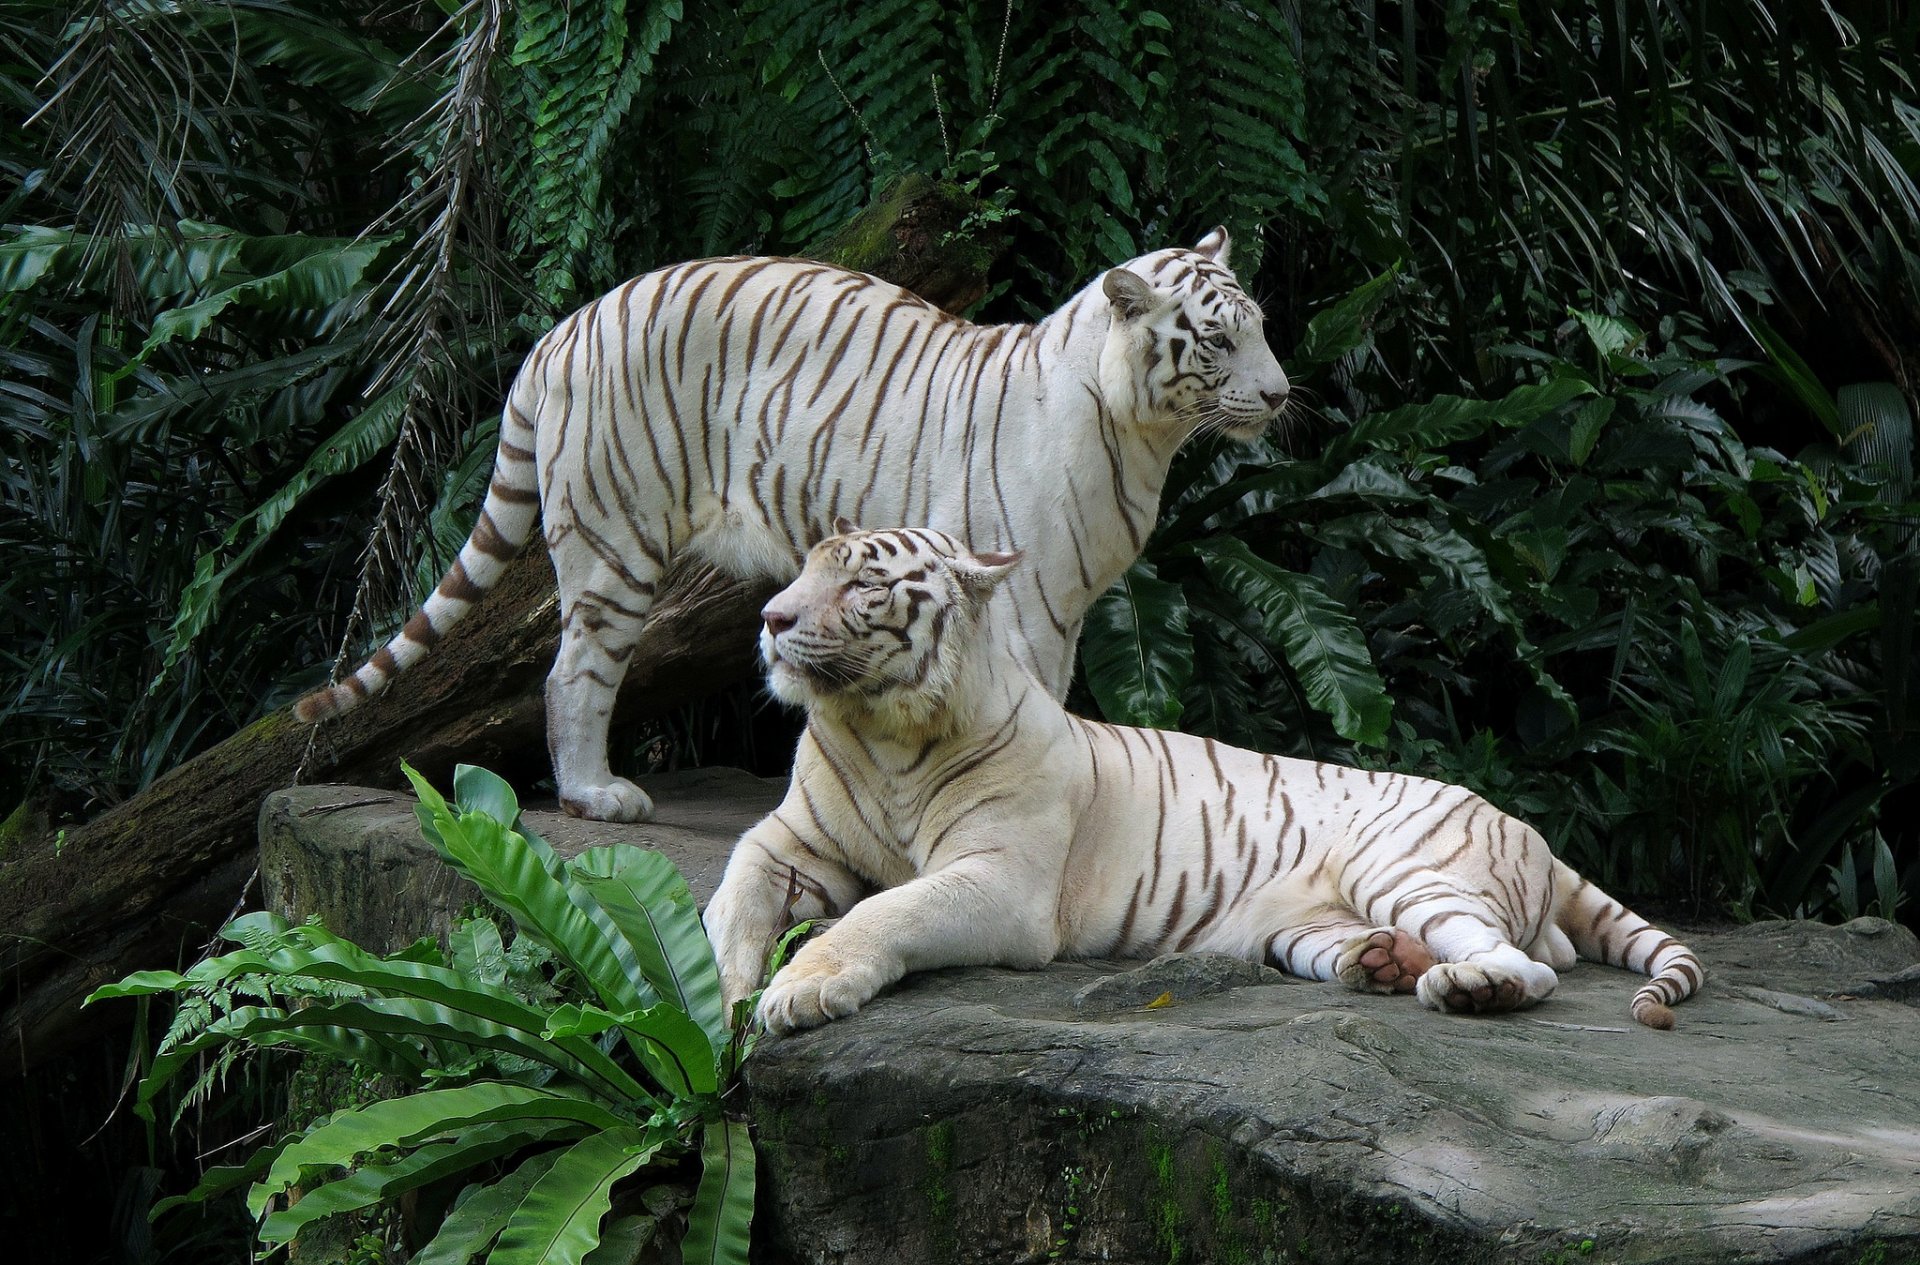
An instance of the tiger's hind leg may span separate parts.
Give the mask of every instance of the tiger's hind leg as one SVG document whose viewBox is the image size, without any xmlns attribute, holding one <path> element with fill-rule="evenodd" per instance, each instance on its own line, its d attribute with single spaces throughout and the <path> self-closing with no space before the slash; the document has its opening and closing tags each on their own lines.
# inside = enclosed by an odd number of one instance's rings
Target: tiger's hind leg
<svg viewBox="0 0 1920 1265">
<path fill-rule="evenodd" d="M 1424 944 L 1404 931 L 1394 928 L 1378 928 L 1349 941 L 1336 964 L 1336 976 L 1355 991 L 1383 993 L 1415 993 L 1419 979 L 1434 965 L 1434 957 Z"/>
<path fill-rule="evenodd" d="M 645 558 L 626 563 L 617 574 L 605 565 L 594 566 L 582 583 L 576 583 L 576 560 L 569 556 L 568 541 L 552 549 L 559 584 L 562 619 L 561 643 L 546 686 L 548 741 L 562 808 L 572 816 L 615 822 L 647 820 L 653 809 L 651 798 L 631 780 L 612 775 L 607 758 L 608 731 L 614 702 L 639 637 L 661 568 Z"/>
<path fill-rule="evenodd" d="M 1268 940 L 1267 956 L 1280 968 L 1298 977 L 1340 982 L 1357 991 L 1376 993 L 1412 993 L 1420 976 L 1433 964 L 1433 957 L 1419 940 L 1393 927 L 1374 926 L 1338 906 L 1324 906 L 1274 933 Z"/>
<path fill-rule="evenodd" d="M 1396 927 L 1423 941 L 1437 961 L 1419 979 L 1416 991 L 1421 1002 L 1431 1009 L 1457 1013 L 1497 1013 L 1531 1007 L 1551 995 L 1558 983 L 1554 968 L 1529 956 L 1513 944 L 1498 915 L 1484 900 L 1449 883 L 1444 876 L 1430 873 L 1402 886 L 1394 905 Z"/>
</svg>

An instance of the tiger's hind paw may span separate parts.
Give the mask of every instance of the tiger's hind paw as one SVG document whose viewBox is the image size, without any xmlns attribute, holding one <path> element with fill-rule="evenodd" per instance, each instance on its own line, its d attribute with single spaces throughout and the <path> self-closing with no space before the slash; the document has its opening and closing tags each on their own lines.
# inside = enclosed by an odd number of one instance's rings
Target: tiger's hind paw
<svg viewBox="0 0 1920 1265">
<path fill-rule="evenodd" d="M 1420 1001 L 1430 1009 L 1454 1013 L 1491 1014 L 1526 1008 L 1542 1000 L 1552 989 L 1532 990 L 1525 975 L 1495 963 L 1446 962 L 1434 964 L 1418 981 L 1417 992 Z"/>
<path fill-rule="evenodd" d="M 569 815 L 577 818 L 622 823 L 646 821 L 653 815 L 653 802 L 646 792 L 629 780 L 615 777 L 605 785 L 563 788 L 560 800 L 562 809 Z"/>
<path fill-rule="evenodd" d="M 1335 964 L 1335 977 L 1348 987 L 1358 991 L 1374 993 L 1412 993 L 1424 973 L 1434 965 L 1434 959 L 1423 943 L 1407 933 L 1385 926 L 1357 936 L 1345 945 Z"/>
</svg>

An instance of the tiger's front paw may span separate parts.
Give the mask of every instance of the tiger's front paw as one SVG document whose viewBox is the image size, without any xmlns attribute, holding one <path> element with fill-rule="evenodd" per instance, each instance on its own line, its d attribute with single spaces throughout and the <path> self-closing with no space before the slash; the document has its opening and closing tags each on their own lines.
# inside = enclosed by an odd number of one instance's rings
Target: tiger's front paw
<svg viewBox="0 0 1920 1265">
<path fill-rule="evenodd" d="M 1346 986 L 1357 991 L 1376 993 L 1413 993 L 1418 980 L 1434 965 L 1434 959 L 1424 944 L 1413 936 L 1390 927 L 1383 927 L 1361 934 L 1346 944 L 1335 964 L 1335 975 Z"/>
<path fill-rule="evenodd" d="M 1524 975 L 1496 963 L 1448 962 L 1436 964 L 1420 977 L 1417 986 L 1418 999 L 1430 1009 L 1455 1013 L 1491 1014 L 1526 1008 L 1542 1000 L 1551 989 L 1539 990 L 1532 988 Z"/>
<path fill-rule="evenodd" d="M 884 972 L 868 962 L 844 959 L 824 941 L 807 945 L 787 966 L 777 973 L 762 995 L 758 1013 L 768 1031 L 781 1035 L 816 1026 L 853 1014 L 889 982 Z"/>
<path fill-rule="evenodd" d="M 623 823 L 647 821 L 653 813 L 653 801 L 643 790 L 629 779 L 615 778 L 603 786 L 563 787 L 560 796 L 561 807 L 569 816 L 609 822 Z"/>
</svg>

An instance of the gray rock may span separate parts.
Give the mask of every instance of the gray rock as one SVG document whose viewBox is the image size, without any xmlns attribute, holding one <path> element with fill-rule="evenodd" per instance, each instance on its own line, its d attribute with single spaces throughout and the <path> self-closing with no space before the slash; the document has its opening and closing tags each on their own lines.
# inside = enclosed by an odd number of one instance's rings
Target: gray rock
<svg viewBox="0 0 1920 1265">
<path fill-rule="evenodd" d="M 1843 1013 L 1834 1007 L 1815 999 L 1765 988 L 1745 986 L 1734 986 L 1729 990 L 1736 995 L 1755 1001 L 1786 1014 L 1831 1021 L 1844 1018 Z"/>
<path fill-rule="evenodd" d="M 410 794 L 350 786 L 316 785 L 288 788 L 267 796 L 260 813 L 260 870 L 267 907 L 299 921 L 317 914 L 329 929 L 379 952 L 394 951 L 424 935 L 443 935 L 454 916 L 479 900 L 478 892 L 446 866 L 419 833 Z M 675 862 L 698 900 L 704 904 L 718 884 L 731 848 L 745 827 L 778 805 L 785 781 L 761 779 L 736 769 L 714 768 L 653 775 L 645 783 L 656 802 L 655 820 L 630 826 L 581 821 L 537 801 L 522 806 L 527 823 L 563 856 L 571 857 L 591 845 L 621 842 L 659 850 Z"/>
<path fill-rule="evenodd" d="M 1881 977 L 1872 979 L 1844 991 L 1863 997 L 1871 997 L 1920 1005 L 1920 965 L 1914 965 Z"/>
<path fill-rule="evenodd" d="M 1209 953 L 1168 954 L 1143 963 L 1113 963 L 1112 972 L 1079 989 L 1071 998 L 1074 1008 L 1084 1012 L 1107 1011 L 1172 1004 L 1251 984 L 1297 982 L 1276 969 L 1223 954 Z"/>
<path fill-rule="evenodd" d="M 1365 996 L 1209 955 L 1137 963 L 1061 962 L 1041 971 L 947 970 L 911 977 L 853 1017 L 789 1039 L 763 1041 L 748 1065 L 743 1105 L 761 1143 L 763 1260 L 848 1265 L 936 1262 L 1404 1262 L 1623 1263 L 1816 1262 L 1881 1265 L 1920 1261 L 1920 1007 L 1866 994 L 1860 982 L 1920 980 L 1920 942 L 1895 924 L 1864 918 L 1839 928 L 1791 921 L 1684 934 L 1711 972 L 1705 992 L 1676 1009 L 1678 1028 L 1663 1034 L 1632 1023 L 1627 1008 L 1636 977 L 1586 963 L 1565 974 L 1556 996 L 1531 1012 L 1486 1019 L 1433 1014 L 1408 998 Z M 333 807 L 380 793 L 308 787 L 268 803 L 262 868 L 283 907 L 325 910 L 343 931 L 356 919 L 402 944 L 460 898 L 405 839 L 413 824 L 405 802 Z M 536 827 L 564 850 L 601 838 L 653 843 L 674 854 L 704 898 L 734 835 L 769 806 L 778 789 L 739 774 L 678 796 L 653 778 L 663 824 L 621 828 L 535 817 Z"/>
<path fill-rule="evenodd" d="M 1587 964 L 1565 974 L 1558 994 L 1535 1011 L 1490 1019 L 1434 1015 L 1405 998 L 1363 997 L 1332 985 L 1245 986 L 1158 1008 L 1092 1013 L 1076 999 L 1112 976 L 1110 964 L 1057 964 L 1043 972 L 949 971 L 911 979 L 852 1019 L 760 1047 L 748 1070 L 784 1248 L 800 1261 L 1280 1260 L 1713 1262 L 1920 1259 L 1920 1014 L 1887 1001 L 1836 1001 L 1849 1023 L 1818 1023 L 1777 1003 L 1860 975 L 1894 943 L 1920 961 L 1906 933 L 1863 938 L 1847 928 L 1769 924 L 1687 937 L 1714 973 L 1705 993 L 1677 1008 L 1678 1029 L 1654 1033 L 1626 1017 L 1633 976 Z"/>
</svg>

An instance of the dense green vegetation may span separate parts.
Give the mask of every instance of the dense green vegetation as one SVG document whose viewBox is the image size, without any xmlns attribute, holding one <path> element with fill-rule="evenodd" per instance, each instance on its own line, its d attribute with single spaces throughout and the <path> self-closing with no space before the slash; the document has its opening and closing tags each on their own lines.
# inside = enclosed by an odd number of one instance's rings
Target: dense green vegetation
<svg viewBox="0 0 1920 1265">
<path fill-rule="evenodd" d="M 1673 888 L 1751 912 L 1886 912 L 1920 874 L 1913 817 L 1913 347 L 1920 344 L 1920 110 L 1908 59 L 1920 17 L 1902 6 L 1865 6 L 1845 20 L 1817 4 L 1326 6 L 876 4 L 359 6 L 248 2 L 12 6 L 0 270 L 6 633 L 2 790 L 85 816 L 313 681 L 406 609 L 460 540 L 487 471 L 497 396 L 531 338 L 574 302 L 664 260 L 733 250 L 805 252 L 901 172 L 945 174 L 986 199 L 977 220 L 1012 242 L 982 317 L 1042 312 L 1111 261 L 1224 224 L 1308 402 L 1260 452 L 1195 451 L 1176 473 L 1165 529 L 1097 623 L 1085 704 L 1264 746 L 1416 768 L 1468 782 L 1535 819 L 1584 866 L 1629 891 Z"/>
<path fill-rule="evenodd" d="M 453 805 L 411 770 L 422 831 L 446 862 L 474 884 L 516 933 L 509 948 L 489 916 L 456 923 L 445 950 L 432 937 L 382 957 L 311 924 L 297 927 L 266 911 L 237 918 L 221 934 L 241 947 L 178 972 L 149 970 L 97 991 L 89 1001 L 168 994 L 177 1006 L 140 1085 L 134 1110 L 153 1120 L 155 1101 L 178 1100 L 174 1123 L 247 1051 L 289 1049 L 340 1061 L 380 1087 L 372 1102 L 323 1111 L 235 1165 L 212 1168 L 189 1193 L 156 1203 L 155 1214 L 243 1188 L 262 1252 L 296 1243 L 305 1256 L 341 1250 L 312 1236 L 348 1223 L 372 1226 L 354 1241 L 374 1260 L 535 1265 L 633 1259 L 674 1221 L 684 1225 L 679 1259 L 711 1265 L 746 1262 L 757 1167 L 744 1123 L 724 1117 L 722 1097 L 752 1043 L 751 1000 L 725 1014 L 718 971 L 691 892 L 662 854 L 619 844 L 564 861 L 522 821 L 514 791 L 487 771 L 461 766 Z M 673 1163 L 697 1149 L 699 1175 L 689 1206 L 670 1187 L 616 1210 L 613 1186 L 632 1176 L 674 1177 Z M 414 1196 L 400 1225 L 377 1219 L 405 1195 Z M 185 1095 L 167 1093 L 179 1076 L 199 1069 Z"/>
<path fill-rule="evenodd" d="M 1224 221 L 1280 335 L 1305 335 L 1289 364 L 1319 406 L 1263 454 L 1197 452 L 1179 474 L 1167 527 L 1102 628 L 1143 630 L 1154 679 L 1132 694 L 1096 673 L 1093 693 L 1110 712 L 1249 740 L 1441 770 L 1540 817 L 1594 869 L 1648 887 L 1679 865 L 1713 894 L 1774 909 L 1852 909 L 1890 894 L 1884 805 L 1913 779 L 1910 346 L 1915 345 L 1916 105 L 1904 62 L 1916 18 L 1736 4 L 1571 15 L 1558 6 L 1244 8 L 750 5 L 734 14 L 664 5 L 358 10 L 263 4 L 19 8 L 9 71 L 4 307 L 7 576 L 9 794 L 54 787 L 89 805 L 118 797 L 318 674 L 331 651 L 393 618 L 461 536 L 490 451 L 488 411 L 525 341 L 570 304 L 661 260 L 728 249 L 806 250 L 897 173 L 931 169 L 975 184 L 1015 245 L 987 315 L 1042 311 L 1104 263 Z M 1314 309 L 1352 292 L 1334 319 L 1304 327 Z"/>
</svg>

